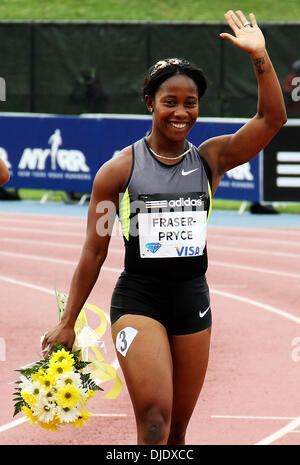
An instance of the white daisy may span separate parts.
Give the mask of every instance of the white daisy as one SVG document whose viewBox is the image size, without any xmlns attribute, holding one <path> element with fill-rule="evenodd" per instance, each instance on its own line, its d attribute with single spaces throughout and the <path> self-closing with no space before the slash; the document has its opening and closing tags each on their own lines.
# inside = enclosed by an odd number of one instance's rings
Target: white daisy
<svg viewBox="0 0 300 465">
<path fill-rule="evenodd" d="M 35 395 L 37 397 L 44 391 L 43 387 L 40 385 L 39 381 L 33 381 L 35 382 L 24 383 L 24 389 L 27 393 Z"/>
<path fill-rule="evenodd" d="M 56 405 L 53 403 L 48 402 L 47 398 L 44 398 L 40 397 L 37 403 L 34 407 L 33 416 L 38 416 L 38 420 L 45 423 L 48 423 L 53 420 L 55 415 L 56 415 Z"/>
<path fill-rule="evenodd" d="M 73 385 L 77 388 L 80 388 L 81 386 L 81 378 L 79 373 L 71 372 L 69 372 L 59 376 L 56 381 L 56 387 L 59 388 L 69 384 Z"/>
<path fill-rule="evenodd" d="M 67 408 L 58 407 L 57 410 L 61 423 L 62 422 L 68 423 L 73 422 L 78 418 L 80 414 L 80 410 L 76 407 L 71 408 L 65 407 Z"/>
<path fill-rule="evenodd" d="M 23 375 L 21 375 L 20 378 L 21 383 L 19 383 L 19 386 L 21 389 L 29 387 L 28 388 L 27 390 L 26 388 L 26 391 L 31 388 L 32 382 L 33 381 L 31 381 Z"/>
</svg>

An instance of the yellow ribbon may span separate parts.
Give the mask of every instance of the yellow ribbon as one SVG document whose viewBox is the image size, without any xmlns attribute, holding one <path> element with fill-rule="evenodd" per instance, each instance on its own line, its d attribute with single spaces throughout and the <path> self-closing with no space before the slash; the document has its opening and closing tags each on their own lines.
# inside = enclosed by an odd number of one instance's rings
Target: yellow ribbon
<svg viewBox="0 0 300 465">
<path fill-rule="evenodd" d="M 89 361 L 90 363 L 87 368 L 88 371 L 95 380 L 95 381 L 104 382 L 114 380 L 114 382 L 109 392 L 104 397 L 108 399 L 114 399 L 119 395 L 123 388 L 123 384 L 115 368 L 112 366 L 104 362 L 104 357 L 100 350 L 95 346 L 104 334 L 107 328 L 107 321 L 104 312 L 99 307 L 90 304 L 86 304 L 81 311 L 78 317 L 74 328 L 76 336 L 73 347 L 74 350 L 81 350 L 82 358 L 85 361 Z M 96 329 L 92 329 L 88 324 L 85 308 L 94 312 L 100 317 L 100 324 Z M 90 350 L 94 353 L 95 357 L 90 357 Z"/>
</svg>

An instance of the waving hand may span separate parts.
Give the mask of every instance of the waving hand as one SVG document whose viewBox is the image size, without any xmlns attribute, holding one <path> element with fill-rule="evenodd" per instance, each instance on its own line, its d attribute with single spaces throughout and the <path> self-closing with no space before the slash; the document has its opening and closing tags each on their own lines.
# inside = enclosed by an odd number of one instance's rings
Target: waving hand
<svg viewBox="0 0 300 465">
<path fill-rule="evenodd" d="M 265 40 L 263 35 L 260 29 L 257 24 L 254 14 L 250 13 L 249 17 L 251 22 L 249 22 L 243 13 L 239 10 L 235 13 L 231 10 L 224 15 L 230 27 L 235 35 L 233 35 L 226 33 L 221 33 L 220 36 L 229 40 L 235 45 L 245 51 L 251 54 L 265 47 Z"/>
</svg>

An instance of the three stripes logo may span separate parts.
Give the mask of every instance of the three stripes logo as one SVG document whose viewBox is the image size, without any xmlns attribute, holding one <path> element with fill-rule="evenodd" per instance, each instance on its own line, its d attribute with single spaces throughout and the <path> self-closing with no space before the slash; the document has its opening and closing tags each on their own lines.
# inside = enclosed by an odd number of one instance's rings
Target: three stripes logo
<svg viewBox="0 0 300 465">
<path fill-rule="evenodd" d="M 168 201 L 166 200 L 157 200 L 153 201 L 147 201 L 146 200 L 145 205 L 147 209 L 160 208 L 167 208 L 168 206 Z"/>
<path fill-rule="evenodd" d="M 292 151 L 278 151 L 277 154 L 276 179 L 276 186 L 280 188 L 300 188 L 300 152 Z"/>
</svg>

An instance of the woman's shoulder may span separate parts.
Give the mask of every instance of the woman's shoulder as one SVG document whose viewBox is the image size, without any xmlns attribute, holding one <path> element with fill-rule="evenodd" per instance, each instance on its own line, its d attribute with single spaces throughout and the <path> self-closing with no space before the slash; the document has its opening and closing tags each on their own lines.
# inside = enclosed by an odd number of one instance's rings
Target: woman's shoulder
<svg viewBox="0 0 300 465">
<path fill-rule="evenodd" d="M 107 184 L 120 191 L 122 191 L 123 186 L 125 186 L 130 175 L 131 170 L 132 166 L 132 160 L 133 154 L 132 146 L 128 146 L 118 152 L 114 154 L 114 156 L 103 164 L 98 171 L 95 178 L 94 185 L 100 187 Z"/>
</svg>

